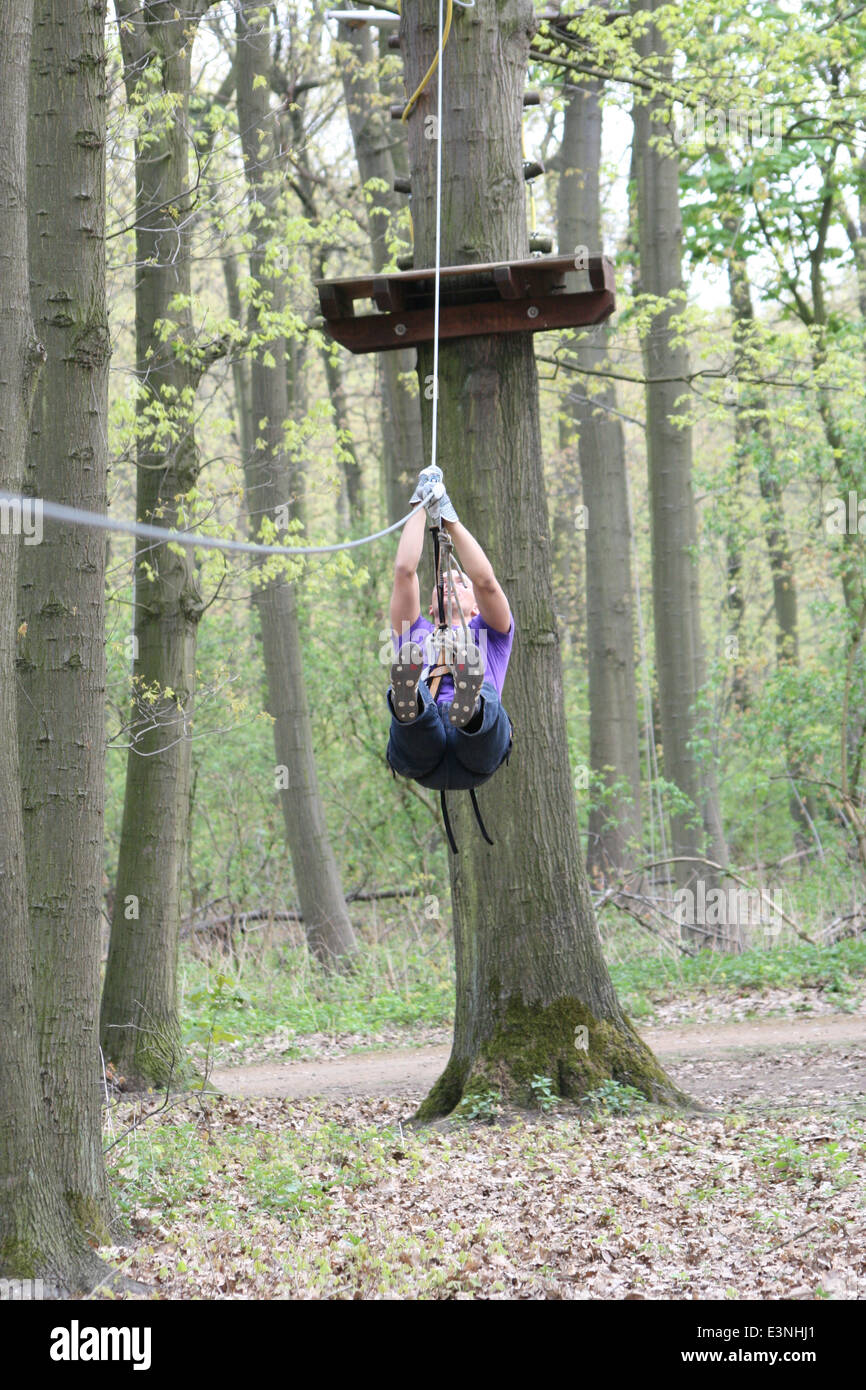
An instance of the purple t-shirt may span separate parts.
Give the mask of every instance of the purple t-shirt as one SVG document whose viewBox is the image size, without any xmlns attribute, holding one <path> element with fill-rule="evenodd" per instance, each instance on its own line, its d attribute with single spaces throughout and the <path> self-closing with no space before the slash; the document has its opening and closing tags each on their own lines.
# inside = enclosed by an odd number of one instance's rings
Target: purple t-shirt
<svg viewBox="0 0 866 1390">
<path fill-rule="evenodd" d="M 514 639 L 515 624 L 513 615 L 508 633 L 504 634 L 490 627 L 478 613 L 467 622 L 467 627 L 479 648 L 484 666 L 484 679 L 492 683 L 501 697 Z M 437 662 L 436 652 L 429 639 L 435 630 L 434 624 L 419 614 L 408 633 L 408 640 L 421 642 L 427 667 L 433 667 Z M 453 681 L 451 675 L 444 675 L 436 695 L 437 704 L 450 703 L 453 699 Z M 395 650 L 399 649 L 396 635 L 394 639 Z M 401 637 L 400 644 L 406 639 Z"/>
</svg>

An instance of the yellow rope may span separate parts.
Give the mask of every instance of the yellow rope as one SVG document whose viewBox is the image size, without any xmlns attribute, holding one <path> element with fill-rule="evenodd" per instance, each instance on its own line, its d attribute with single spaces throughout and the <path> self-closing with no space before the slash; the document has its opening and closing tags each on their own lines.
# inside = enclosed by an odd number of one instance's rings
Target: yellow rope
<svg viewBox="0 0 866 1390">
<path fill-rule="evenodd" d="M 449 35 L 453 13 L 453 0 L 447 0 L 447 12 L 441 46 L 423 79 L 409 100 L 401 116 L 401 121 L 406 122 L 420 96 L 424 90 L 429 80 L 436 70 Z M 398 0 L 398 11 L 402 11 L 400 1 Z"/>
<path fill-rule="evenodd" d="M 537 229 L 537 223 L 536 202 L 531 181 L 527 185 L 530 209 L 530 232 L 535 233 Z M 522 159 L 526 162 L 525 128 L 522 120 L 521 125 L 521 147 Z"/>
</svg>

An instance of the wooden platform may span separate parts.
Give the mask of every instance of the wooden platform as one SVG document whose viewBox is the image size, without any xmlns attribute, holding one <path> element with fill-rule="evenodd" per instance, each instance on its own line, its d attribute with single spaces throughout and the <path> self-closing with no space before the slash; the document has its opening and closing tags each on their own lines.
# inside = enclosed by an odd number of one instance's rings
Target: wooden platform
<svg viewBox="0 0 866 1390">
<path fill-rule="evenodd" d="M 565 278 L 585 280 L 587 271 L 575 272 L 573 256 L 538 256 L 522 261 L 441 268 L 439 340 L 504 333 L 545 331 L 596 324 L 608 318 L 615 308 L 615 279 L 613 263 L 602 255 L 588 259 L 589 289 L 574 290 Z M 428 268 L 377 276 L 315 281 L 328 334 L 355 353 L 381 352 L 432 341 L 434 326 L 434 271 Z M 376 307 L 375 313 L 355 314 L 355 304 L 370 299 Z"/>
</svg>

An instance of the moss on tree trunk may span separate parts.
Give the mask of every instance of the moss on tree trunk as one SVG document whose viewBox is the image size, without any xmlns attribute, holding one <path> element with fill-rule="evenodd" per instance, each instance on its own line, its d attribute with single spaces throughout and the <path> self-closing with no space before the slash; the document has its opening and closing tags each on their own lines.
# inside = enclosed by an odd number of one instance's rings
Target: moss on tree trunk
<svg viewBox="0 0 866 1390">
<path fill-rule="evenodd" d="M 493 1091 L 513 1105 L 531 1107 L 534 1103 L 532 1081 L 540 1075 L 549 1079 L 557 1095 L 577 1101 L 610 1079 L 637 1089 L 649 1100 L 674 1104 L 689 1103 L 681 1091 L 673 1085 L 646 1044 L 640 1038 L 627 1019 L 596 1019 L 581 999 L 563 997 L 550 1004 L 527 1003 L 518 993 L 499 1003 L 494 1031 L 477 1049 L 473 1058 L 452 1056 L 445 1071 L 417 1111 L 416 1119 L 423 1121 L 446 1115 L 462 1102 Z"/>
</svg>

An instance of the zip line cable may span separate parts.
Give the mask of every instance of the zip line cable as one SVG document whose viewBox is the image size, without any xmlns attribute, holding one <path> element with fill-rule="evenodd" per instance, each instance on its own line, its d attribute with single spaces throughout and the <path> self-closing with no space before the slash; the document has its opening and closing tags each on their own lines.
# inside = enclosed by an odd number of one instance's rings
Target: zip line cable
<svg viewBox="0 0 866 1390">
<path fill-rule="evenodd" d="M 37 515 L 59 522 L 129 535 L 166 544 L 171 543 L 193 548 L 213 549 L 235 553 L 277 556 L 298 556 L 334 553 L 358 547 L 382 538 L 401 528 L 425 504 L 421 501 L 395 523 L 371 535 L 347 542 L 316 546 L 290 546 L 240 541 L 169 529 L 138 521 L 116 518 L 44 499 L 0 491 L 0 507 L 34 510 Z M 431 461 L 435 465 L 438 440 L 438 381 L 441 260 L 442 148 L 442 56 L 452 22 L 454 0 L 447 0 L 447 17 L 444 11 L 444 0 L 438 0 L 438 53 L 403 113 L 405 121 L 435 70 L 437 74 L 437 106 L 436 197 L 433 378 Z M 456 1 L 463 9 L 473 6 Z"/>
<path fill-rule="evenodd" d="M 285 556 L 313 555 L 337 552 L 364 545 L 381 538 L 402 527 L 415 513 L 423 508 L 424 502 L 420 502 L 399 520 L 388 527 L 369 536 L 346 542 L 327 545 L 294 547 L 233 540 L 186 531 L 175 531 L 141 522 L 112 517 L 42 499 L 0 491 L 0 508 L 11 504 L 17 508 L 35 509 L 36 513 L 51 520 L 135 536 L 167 544 L 173 543 L 188 547 L 214 549 L 238 553 Z"/>
</svg>

